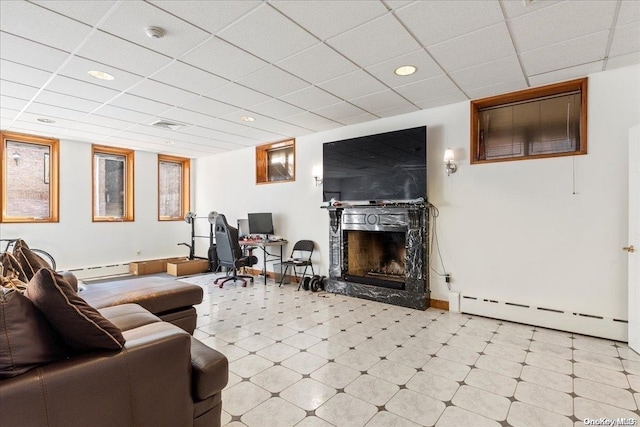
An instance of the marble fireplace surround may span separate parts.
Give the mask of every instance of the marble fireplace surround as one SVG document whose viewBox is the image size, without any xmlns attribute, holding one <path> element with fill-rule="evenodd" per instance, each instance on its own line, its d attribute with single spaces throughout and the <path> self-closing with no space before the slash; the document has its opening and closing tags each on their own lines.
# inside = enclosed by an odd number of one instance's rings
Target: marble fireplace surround
<svg viewBox="0 0 640 427">
<path fill-rule="evenodd" d="M 424 204 L 394 204 L 388 205 L 332 206 L 327 208 L 330 217 L 329 238 L 330 251 L 329 266 L 329 277 L 325 286 L 327 291 L 406 307 L 424 310 L 429 307 L 430 293 L 428 279 L 428 210 Z M 344 279 L 348 269 L 346 255 L 346 231 L 386 231 L 406 233 L 406 278 L 403 289 L 397 289 L 352 282 Z"/>
</svg>

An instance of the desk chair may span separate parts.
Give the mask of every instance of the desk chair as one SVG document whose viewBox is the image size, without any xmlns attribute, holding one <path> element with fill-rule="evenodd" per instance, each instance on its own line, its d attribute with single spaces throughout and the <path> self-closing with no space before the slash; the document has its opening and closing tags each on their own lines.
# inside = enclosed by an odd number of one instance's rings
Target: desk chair
<svg viewBox="0 0 640 427">
<path fill-rule="evenodd" d="M 224 214 L 218 214 L 215 223 L 216 251 L 217 253 L 219 266 L 233 270 L 230 276 L 218 278 L 214 281 L 214 285 L 220 283 L 218 287 L 222 288 L 224 283 L 230 280 L 236 281 L 240 279 L 243 283 L 243 287 L 246 287 L 246 279 L 250 279 L 251 283 L 255 279 L 249 275 L 245 275 L 237 274 L 238 268 L 251 266 L 257 263 L 257 257 L 253 256 L 244 256 L 238 241 L 238 230 L 228 224 Z"/>
<path fill-rule="evenodd" d="M 296 268 L 304 267 L 302 275 L 300 279 L 300 284 L 297 289 L 299 290 L 306 273 L 308 267 L 311 267 L 312 275 L 315 275 L 311 259 L 315 245 L 313 241 L 309 240 L 298 240 L 294 246 L 290 258 L 282 263 L 284 266 L 279 286 L 282 286 L 283 281 L 290 266 L 292 268 L 296 279 L 298 278 Z"/>
</svg>

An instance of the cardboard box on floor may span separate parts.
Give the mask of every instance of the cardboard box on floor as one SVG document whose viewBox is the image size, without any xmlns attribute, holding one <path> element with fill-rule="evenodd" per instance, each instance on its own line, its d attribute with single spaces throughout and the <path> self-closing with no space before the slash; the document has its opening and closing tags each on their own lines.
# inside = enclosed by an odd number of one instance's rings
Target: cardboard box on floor
<svg viewBox="0 0 640 427">
<path fill-rule="evenodd" d="M 183 257 L 173 257 L 169 258 L 151 260 L 131 262 L 129 265 L 129 272 L 134 275 L 145 275 L 152 274 L 163 273 L 167 271 L 167 262 L 175 262 L 185 260 L 187 259 Z"/>
<path fill-rule="evenodd" d="M 203 273 L 209 271 L 209 261 L 204 259 L 194 259 L 192 260 L 185 260 L 168 262 L 166 271 L 169 275 L 178 276 L 182 276 Z"/>
</svg>

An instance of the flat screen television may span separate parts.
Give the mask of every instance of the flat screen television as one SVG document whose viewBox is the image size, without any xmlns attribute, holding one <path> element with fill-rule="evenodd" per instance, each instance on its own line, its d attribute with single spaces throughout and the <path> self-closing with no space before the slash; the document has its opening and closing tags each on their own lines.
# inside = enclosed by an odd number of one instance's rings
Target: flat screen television
<svg viewBox="0 0 640 427">
<path fill-rule="evenodd" d="M 250 234 L 257 234 L 272 235 L 274 234 L 274 230 L 272 218 L 272 213 L 248 213 L 248 225 Z"/>
<path fill-rule="evenodd" d="M 426 140 L 427 136 L 426 126 L 413 128 L 337 141 L 323 143 L 323 200 L 328 201 L 332 199 L 343 201 L 381 201 L 385 200 L 406 201 L 422 198 L 426 200 L 427 186 L 426 166 L 427 162 Z"/>
</svg>

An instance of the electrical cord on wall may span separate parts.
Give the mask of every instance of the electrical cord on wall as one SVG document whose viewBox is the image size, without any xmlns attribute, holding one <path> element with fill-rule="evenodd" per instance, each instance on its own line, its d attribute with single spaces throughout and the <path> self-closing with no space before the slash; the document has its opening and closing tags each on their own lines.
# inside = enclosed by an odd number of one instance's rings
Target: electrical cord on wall
<svg viewBox="0 0 640 427">
<path fill-rule="evenodd" d="M 432 219 L 431 223 L 431 227 L 429 235 L 430 240 L 429 263 L 430 268 L 436 275 L 441 277 L 445 277 L 446 284 L 449 291 L 451 290 L 451 285 L 449 279 L 448 281 L 449 276 L 445 267 L 442 256 L 440 250 L 439 243 L 437 235 L 437 219 L 439 216 L 439 211 L 437 207 L 429 202 L 428 207 Z M 440 263 L 443 272 L 441 273 L 434 268 L 433 268 L 431 260 L 434 253 L 434 248 L 435 246 Z"/>
</svg>

